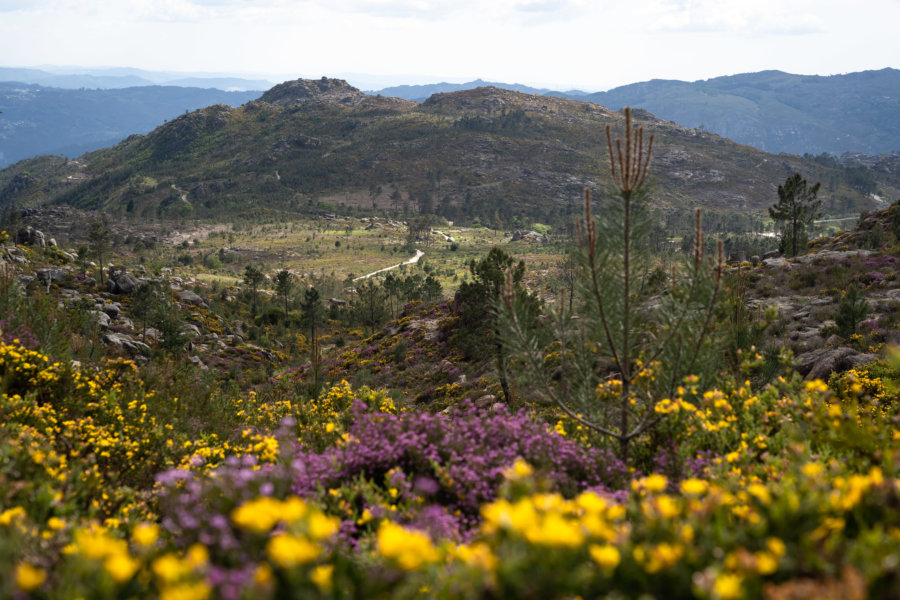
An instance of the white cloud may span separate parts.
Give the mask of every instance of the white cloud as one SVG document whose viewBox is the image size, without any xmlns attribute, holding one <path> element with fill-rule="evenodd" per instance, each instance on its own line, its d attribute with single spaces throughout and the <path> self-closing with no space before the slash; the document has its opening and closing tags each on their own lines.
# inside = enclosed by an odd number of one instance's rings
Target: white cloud
<svg viewBox="0 0 900 600">
<path fill-rule="evenodd" d="M 765 34 L 803 34 L 821 31 L 825 24 L 815 9 L 823 4 L 809 0 L 689 0 L 653 0 L 641 9 L 653 30 L 675 32 L 723 32 L 754 35 Z"/>
</svg>

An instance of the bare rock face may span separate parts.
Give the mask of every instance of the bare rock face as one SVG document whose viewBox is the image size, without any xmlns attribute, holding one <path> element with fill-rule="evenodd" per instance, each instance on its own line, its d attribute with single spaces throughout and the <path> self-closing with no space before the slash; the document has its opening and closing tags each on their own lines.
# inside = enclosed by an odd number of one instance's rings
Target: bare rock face
<svg viewBox="0 0 900 600">
<path fill-rule="evenodd" d="M 127 272 L 124 267 L 111 267 L 109 271 L 109 275 L 106 283 L 107 289 L 110 293 L 117 294 L 132 294 L 140 284 L 140 280 Z"/>
<path fill-rule="evenodd" d="M 207 306 L 208 302 L 200 296 L 194 292 L 190 290 L 182 290 L 178 295 L 179 300 L 184 303 L 196 306 Z"/>
<path fill-rule="evenodd" d="M 527 231 L 522 230 L 514 232 L 511 240 L 512 242 L 524 240 L 525 241 L 542 242 L 548 242 L 549 240 L 546 236 L 536 231 L 530 230 Z"/>
<path fill-rule="evenodd" d="M 299 79 L 285 82 L 274 87 L 268 91 L 259 99 L 263 102 L 283 107 L 315 103 L 337 103 L 349 106 L 355 106 L 365 101 L 366 95 L 343 80 L 324 77 L 318 80 L 311 80 Z"/>
<path fill-rule="evenodd" d="M 851 369 L 857 365 L 875 361 L 879 358 L 873 354 L 864 354 L 845 346 L 834 348 L 821 348 L 803 353 L 796 357 L 795 366 L 797 372 L 804 376 L 806 380 L 820 379 L 827 380 L 831 373 Z"/>
<path fill-rule="evenodd" d="M 46 268 L 44 269 L 40 269 L 36 271 L 36 276 L 41 282 L 48 283 L 63 283 L 71 275 L 67 270 L 54 268 Z"/>
<path fill-rule="evenodd" d="M 144 343 L 133 339 L 125 334 L 115 333 L 108 333 L 102 337 L 105 343 L 118 349 L 125 350 L 132 354 L 139 355 L 148 355 L 150 352 L 150 347 Z"/>
<path fill-rule="evenodd" d="M 46 246 L 46 239 L 44 233 L 30 226 L 19 229 L 16 235 L 15 242 L 18 244 L 25 244 L 42 248 Z"/>
</svg>

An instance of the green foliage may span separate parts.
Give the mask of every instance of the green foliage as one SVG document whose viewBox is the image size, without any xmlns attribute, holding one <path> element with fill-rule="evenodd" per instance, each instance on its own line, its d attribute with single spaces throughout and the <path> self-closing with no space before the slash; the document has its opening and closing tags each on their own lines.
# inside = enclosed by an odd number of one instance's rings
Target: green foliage
<svg viewBox="0 0 900 600">
<path fill-rule="evenodd" d="M 384 288 L 371 278 L 367 278 L 355 285 L 356 296 L 351 302 L 351 307 L 356 319 L 367 327 L 371 333 L 381 323 L 387 318 L 389 311 L 386 292 Z"/>
<path fill-rule="evenodd" d="M 458 322 L 450 343 L 471 360 L 488 356 L 494 357 L 503 393 L 507 402 L 512 400 L 508 374 L 508 345 L 501 334 L 497 308 L 503 296 L 515 297 L 526 317 L 533 319 L 539 310 L 539 301 L 537 297 L 527 292 L 521 284 L 525 271 L 525 263 L 521 259 L 517 264 L 514 258 L 495 246 L 480 260 L 471 260 L 468 265 L 472 280 L 463 283 L 457 293 Z"/>
<path fill-rule="evenodd" d="M 408 302 L 420 300 L 433 302 L 441 298 L 442 288 L 441 284 L 433 275 L 429 274 L 423 279 L 422 275 L 417 273 L 403 277 L 388 272 L 382 284 L 388 303 L 391 316 L 396 317 L 401 307 Z"/>
<path fill-rule="evenodd" d="M 222 268 L 222 262 L 218 254 L 214 253 L 210 253 L 205 256 L 203 260 L 204 266 L 211 270 L 218 270 Z"/>
<path fill-rule="evenodd" d="M 154 311 L 151 316 L 151 321 L 154 326 L 161 334 L 160 347 L 166 353 L 177 356 L 183 351 L 189 340 L 183 329 L 184 325 L 183 321 L 179 318 L 177 310 L 172 306 L 164 303 L 156 306 Z"/>
<path fill-rule="evenodd" d="M 816 218 L 820 217 L 821 200 L 817 200 L 817 194 L 821 184 L 808 185 L 806 180 L 798 173 L 793 173 L 778 189 L 779 202 L 769 208 L 769 216 L 781 225 L 782 252 L 790 252 L 790 256 L 797 256 L 800 248 L 804 247 L 808 234 L 808 229 Z"/>
<path fill-rule="evenodd" d="M 100 283 L 103 284 L 104 280 L 104 258 L 108 251 L 112 235 L 107 223 L 102 220 L 92 222 L 88 234 L 88 238 L 91 244 L 91 248 L 99 263 Z"/>
<path fill-rule="evenodd" d="M 294 277 L 292 273 L 285 269 L 283 269 L 276 274 L 275 279 L 275 291 L 284 301 L 284 309 L 285 317 L 287 317 L 289 310 L 289 297 L 294 285 Z"/>
<path fill-rule="evenodd" d="M 895 240 L 900 241 L 900 203 L 895 203 L 892 208 L 893 212 L 890 223 L 891 228 L 891 232 L 893 233 Z"/>
<path fill-rule="evenodd" d="M 256 265 L 250 264 L 245 267 L 243 280 L 246 285 L 250 286 L 252 295 L 252 299 L 254 310 L 256 308 L 258 300 L 257 290 L 265 279 L 265 277 L 261 270 Z"/>
<path fill-rule="evenodd" d="M 165 313 L 167 306 L 165 300 L 164 292 L 160 286 L 149 283 L 143 283 L 135 291 L 129 311 L 132 316 L 141 326 L 142 340 L 146 342 L 146 327 L 161 313 Z"/>
<path fill-rule="evenodd" d="M 868 302 L 862 294 L 858 286 L 851 284 L 845 292 L 841 296 L 835 316 L 835 321 L 839 335 L 848 338 L 856 332 L 859 324 L 863 321 L 870 310 L 870 306 Z"/>
<path fill-rule="evenodd" d="M 511 295 L 504 296 L 503 325 L 533 396 L 552 403 L 581 425 L 617 441 L 620 459 L 629 460 L 629 444 L 654 428 L 664 416 L 655 410 L 660 399 L 673 396 L 686 377 L 714 372 L 717 363 L 710 333 L 722 272 L 721 244 L 718 265 L 713 269 L 704 256 L 699 211 L 696 218 L 696 248 L 689 263 L 674 271 L 664 293 L 650 298 L 641 288 L 642 276 L 651 271 L 650 232 L 652 223 L 649 198 L 645 185 L 653 139 L 644 154 L 642 129 L 632 130 L 630 110 L 626 109 L 626 141 L 617 140 L 618 153 L 614 155 L 611 131 L 607 130 L 611 172 L 616 186 L 594 219 L 589 190 L 585 191 L 585 213 L 579 229 L 578 268 L 578 301 L 574 314 L 564 300 L 546 309 L 546 328 L 535 327 L 525 307 Z"/>
</svg>

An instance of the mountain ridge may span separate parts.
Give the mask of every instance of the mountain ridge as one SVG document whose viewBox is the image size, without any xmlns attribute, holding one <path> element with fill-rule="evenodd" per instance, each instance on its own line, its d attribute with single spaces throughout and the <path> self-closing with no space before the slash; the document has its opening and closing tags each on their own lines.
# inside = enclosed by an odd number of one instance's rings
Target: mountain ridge
<svg viewBox="0 0 900 600">
<path fill-rule="evenodd" d="M 657 79 L 620 86 L 607 91 L 590 93 L 577 90 L 563 92 L 530 88 L 532 93 L 590 101 L 617 111 L 626 106 L 643 108 L 657 116 L 690 128 L 703 128 L 738 142 L 776 153 L 810 154 L 856 152 L 883 154 L 900 150 L 900 70 L 887 68 L 832 76 L 797 75 L 775 70 L 718 77 L 690 82 L 670 79 Z M 478 80 L 461 84 L 435 84 L 431 86 L 402 86 L 378 90 L 382 94 L 396 94 L 406 99 L 423 102 L 422 92 L 426 90 L 445 91 L 442 87 L 453 86 L 456 91 L 478 87 Z M 514 89 L 521 86 L 496 83 L 495 87 Z"/>
<path fill-rule="evenodd" d="M 218 103 L 243 104 L 257 97 L 260 92 L 226 92 L 221 90 L 172 86 L 147 86 L 105 90 L 70 90 L 16 82 L 0 82 L 0 167 L 40 154 L 56 154 L 76 156 L 88 151 L 112 145 L 132 134 L 147 133 L 165 121 L 185 112 Z"/>
<path fill-rule="evenodd" d="M 452 220 L 511 220 L 518 216 L 560 222 L 579 210 L 583 188 L 605 185 L 605 126 L 621 129 L 624 116 L 596 104 L 562 98 L 525 94 L 492 87 L 436 95 L 423 104 L 363 94 L 342 80 L 287 81 L 239 108 L 217 105 L 181 115 L 146 135 L 133 135 L 114 147 L 93 152 L 71 162 L 36 159 L 0 171 L 0 203 L 59 203 L 141 216 L 207 217 L 258 209 L 421 212 L 438 214 Z M 635 118 L 656 138 L 652 176 L 659 182 L 655 196 L 658 209 L 676 219 L 690 218 L 694 205 L 724 214 L 762 214 L 774 201 L 777 186 L 796 170 L 813 180 L 822 180 L 826 211 L 844 214 L 873 206 L 869 186 L 894 190 L 894 180 L 875 181 L 868 167 L 861 167 L 864 187 L 847 177 L 847 167 L 785 155 L 771 155 L 705 131 L 686 128 L 637 110 Z M 3 195 L 12 180 L 27 171 L 31 182 Z"/>
</svg>

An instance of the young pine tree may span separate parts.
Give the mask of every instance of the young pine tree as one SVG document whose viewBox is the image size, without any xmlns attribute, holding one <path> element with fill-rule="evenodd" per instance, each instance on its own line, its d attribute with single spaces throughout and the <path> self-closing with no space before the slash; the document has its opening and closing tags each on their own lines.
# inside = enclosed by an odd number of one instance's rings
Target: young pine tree
<svg viewBox="0 0 900 600">
<path fill-rule="evenodd" d="M 709 342 L 712 319 L 722 275 L 722 247 L 720 242 L 718 265 L 712 265 L 703 254 L 703 237 L 697 212 L 694 252 L 684 265 L 673 270 L 663 293 L 651 298 L 641 291 L 642 275 L 651 271 L 653 257 L 650 251 L 651 214 L 646 184 L 653 141 L 652 135 L 645 153 L 642 128 L 633 129 L 630 109 L 625 108 L 625 142 L 617 138 L 614 146 L 609 125 L 606 130 L 613 187 L 594 217 L 589 190 L 585 190 L 584 218 L 578 225 L 578 247 L 575 253 L 577 276 L 575 311 L 571 311 L 563 294 L 556 306 L 547 306 L 544 322 L 529 318 L 527 308 L 511 291 L 503 295 L 503 322 L 505 337 L 517 357 L 530 392 L 542 400 L 552 402 L 575 421 L 614 440 L 621 459 L 628 462 L 632 442 L 651 431 L 665 415 L 655 410 L 661 399 L 672 398 L 686 376 L 696 374 L 714 363 Z"/>
</svg>

